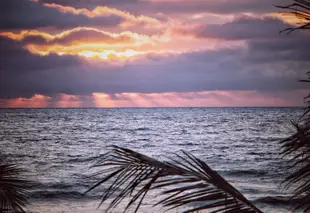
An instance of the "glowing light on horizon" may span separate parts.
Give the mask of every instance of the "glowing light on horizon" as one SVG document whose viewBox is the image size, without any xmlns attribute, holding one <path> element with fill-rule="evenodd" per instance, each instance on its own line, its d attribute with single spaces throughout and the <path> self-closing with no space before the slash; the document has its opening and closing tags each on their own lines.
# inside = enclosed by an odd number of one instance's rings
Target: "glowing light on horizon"
<svg viewBox="0 0 310 213">
<path fill-rule="evenodd" d="M 10 99 L 4 102 L 0 100 L 0 107 L 17 108 L 33 108 L 56 107 L 64 108 L 81 107 L 98 107 L 102 108 L 125 107 L 221 107 L 244 106 L 295 106 L 299 103 L 287 99 L 285 95 L 277 97 L 270 95 L 263 94 L 257 91 L 247 90 L 249 91 L 213 91 L 191 92 L 180 92 L 152 93 L 123 93 L 109 94 L 101 92 L 98 92 L 83 96 L 79 95 L 60 94 L 53 98 L 39 94 L 35 94 L 32 98 L 20 98 Z M 290 95 L 294 96 L 301 100 L 310 91 L 306 90 L 296 90 L 294 91 L 290 91 Z M 301 106 L 302 102 L 300 102 L 299 106 Z"/>
<path fill-rule="evenodd" d="M 59 94 L 59 99 L 56 103 L 55 106 L 59 108 L 74 108 L 81 107 L 81 103 L 80 98 L 79 96 L 64 94 Z"/>
</svg>

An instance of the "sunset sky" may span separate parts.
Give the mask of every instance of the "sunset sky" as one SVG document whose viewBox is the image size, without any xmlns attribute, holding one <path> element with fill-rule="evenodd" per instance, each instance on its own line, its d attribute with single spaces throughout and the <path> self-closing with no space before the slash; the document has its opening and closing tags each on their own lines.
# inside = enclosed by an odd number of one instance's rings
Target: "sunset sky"
<svg viewBox="0 0 310 213">
<path fill-rule="evenodd" d="M 296 20 L 293 16 L 283 15 L 273 5 L 291 4 L 292 0 L 65 0 L 0 0 L 0 108 L 13 107 L 152 107 L 247 106 L 302 106 L 303 98 L 309 91 L 308 85 L 297 81 L 306 77 L 305 73 L 310 70 L 310 44 L 309 33 L 300 31 L 287 35 L 278 32 L 296 24 Z"/>
</svg>

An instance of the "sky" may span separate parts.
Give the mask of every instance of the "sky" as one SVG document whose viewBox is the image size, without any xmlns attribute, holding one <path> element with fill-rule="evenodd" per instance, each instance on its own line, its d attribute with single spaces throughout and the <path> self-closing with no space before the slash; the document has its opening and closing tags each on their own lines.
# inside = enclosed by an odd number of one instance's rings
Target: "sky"
<svg viewBox="0 0 310 213">
<path fill-rule="evenodd" d="M 251 106 L 303 106 L 303 99 L 309 91 L 309 86 L 297 81 L 306 78 L 306 72 L 310 70 L 310 45 L 309 32 L 296 31 L 288 35 L 279 31 L 296 26 L 298 20 L 293 16 L 281 13 L 274 5 L 291 4 L 293 0 L 132 0 L 0 0 L 0 108 L 89 107 L 226 107 Z"/>
</svg>

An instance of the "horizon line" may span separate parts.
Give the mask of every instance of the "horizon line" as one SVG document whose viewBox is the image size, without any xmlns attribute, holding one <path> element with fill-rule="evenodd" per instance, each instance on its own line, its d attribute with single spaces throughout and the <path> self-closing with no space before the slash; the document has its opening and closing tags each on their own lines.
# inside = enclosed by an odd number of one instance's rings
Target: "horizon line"
<svg viewBox="0 0 310 213">
<path fill-rule="evenodd" d="M 159 107 L 160 106 L 156 106 L 152 107 L 0 107 L 0 110 L 5 109 L 147 109 L 174 108 L 304 108 L 307 106 L 172 106 L 174 107 L 169 106 L 165 106 Z"/>
</svg>

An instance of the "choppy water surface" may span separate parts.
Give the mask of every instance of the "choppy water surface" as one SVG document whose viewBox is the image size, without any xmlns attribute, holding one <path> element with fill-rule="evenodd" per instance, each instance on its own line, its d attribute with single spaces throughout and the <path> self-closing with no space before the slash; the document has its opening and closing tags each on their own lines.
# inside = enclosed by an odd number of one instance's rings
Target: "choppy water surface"
<svg viewBox="0 0 310 213">
<path fill-rule="evenodd" d="M 104 212 L 104 205 L 98 210 L 99 192 L 85 196 L 81 196 L 97 179 L 89 177 L 91 173 L 90 167 L 94 162 L 95 158 L 106 152 L 106 147 L 113 144 L 133 149 L 148 155 L 162 159 L 167 156 L 171 156 L 180 150 L 185 150 L 192 153 L 206 162 L 214 169 L 218 171 L 258 206 L 267 212 L 289 212 L 290 207 L 282 204 L 281 200 L 287 196 L 279 185 L 286 174 L 287 165 L 280 159 L 278 141 L 287 136 L 292 130 L 289 120 L 297 118 L 303 110 L 296 108 L 157 108 L 153 109 L 0 109 L 0 146 L 2 154 L 28 169 L 38 183 L 37 188 L 32 191 L 30 212 L 50 213 L 67 212 Z M 151 209 L 148 204 L 142 207 L 142 212 L 156 212 L 159 210 Z M 145 203 L 152 204 L 152 200 L 148 199 Z"/>
</svg>

